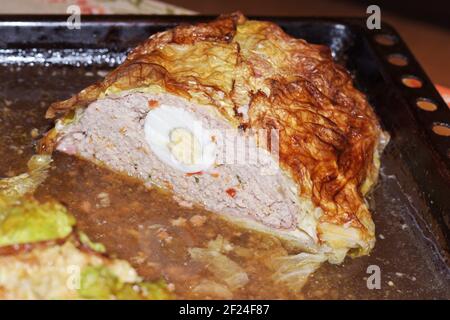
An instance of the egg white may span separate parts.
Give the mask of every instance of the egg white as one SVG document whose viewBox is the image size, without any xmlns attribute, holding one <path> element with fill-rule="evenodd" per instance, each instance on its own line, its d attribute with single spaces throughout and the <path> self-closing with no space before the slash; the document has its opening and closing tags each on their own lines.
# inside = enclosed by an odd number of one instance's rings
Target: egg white
<svg viewBox="0 0 450 320">
<path fill-rule="evenodd" d="M 214 165 L 216 156 L 216 147 L 211 135 L 206 128 L 203 128 L 202 123 L 193 113 L 181 108 L 163 104 L 149 111 L 145 119 L 144 128 L 145 138 L 153 153 L 162 161 L 173 168 L 186 173 L 191 173 L 203 171 L 208 171 Z M 182 128 L 190 132 L 198 141 L 200 145 L 200 154 L 197 158 L 196 162 L 192 164 L 188 164 L 178 161 L 171 151 L 169 146 L 171 142 L 171 132 L 178 128 Z"/>
</svg>

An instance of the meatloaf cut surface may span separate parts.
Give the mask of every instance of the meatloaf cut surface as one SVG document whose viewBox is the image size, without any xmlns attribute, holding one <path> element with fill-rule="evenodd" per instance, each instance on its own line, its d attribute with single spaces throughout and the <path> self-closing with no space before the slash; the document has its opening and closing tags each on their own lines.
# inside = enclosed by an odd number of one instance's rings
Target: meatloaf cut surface
<svg viewBox="0 0 450 320">
<path fill-rule="evenodd" d="M 375 244 L 375 230 L 364 196 L 376 182 L 379 168 L 379 155 L 386 142 L 386 137 L 364 95 L 354 88 L 349 74 L 333 61 L 328 48 L 290 37 L 273 23 L 247 20 L 240 12 L 220 17 L 212 22 L 181 26 L 153 35 L 129 54 L 125 62 L 99 82 L 85 89 L 70 99 L 52 104 L 46 116 L 57 119 L 55 127 L 40 141 L 39 152 L 48 153 L 57 150 L 88 159 L 113 170 L 137 178 L 150 187 L 155 186 L 168 190 L 180 204 L 202 206 L 244 226 L 280 237 L 301 251 L 320 254 L 331 262 L 340 263 L 349 251 L 353 255 L 367 254 Z"/>
</svg>

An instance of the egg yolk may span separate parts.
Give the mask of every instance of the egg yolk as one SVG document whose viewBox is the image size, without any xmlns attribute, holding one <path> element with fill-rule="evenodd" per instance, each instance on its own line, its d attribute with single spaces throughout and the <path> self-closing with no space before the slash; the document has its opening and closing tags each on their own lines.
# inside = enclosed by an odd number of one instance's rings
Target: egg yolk
<svg viewBox="0 0 450 320">
<path fill-rule="evenodd" d="M 193 133 L 187 129 L 183 128 L 176 128 L 170 131 L 170 142 L 168 143 L 168 147 L 175 159 L 181 163 L 187 165 L 191 165 L 199 163 L 201 159 L 202 153 L 200 143 Z"/>
</svg>

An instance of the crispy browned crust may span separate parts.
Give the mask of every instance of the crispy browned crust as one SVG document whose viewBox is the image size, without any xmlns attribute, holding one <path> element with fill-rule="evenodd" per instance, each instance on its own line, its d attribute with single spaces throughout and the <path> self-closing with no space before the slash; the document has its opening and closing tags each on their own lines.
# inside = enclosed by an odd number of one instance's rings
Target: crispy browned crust
<svg viewBox="0 0 450 320">
<path fill-rule="evenodd" d="M 106 77 L 102 82 L 92 85 L 70 99 L 52 104 L 45 115 L 49 118 L 62 117 L 75 108 L 83 108 L 106 93 L 153 86 L 157 86 L 164 91 L 206 104 L 215 105 L 221 113 L 237 126 L 280 130 L 280 164 L 290 173 L 301 189 L 301 195 L 312 198 L 314 203 L 325 211 L 320 222 L 355 227 L 361 231 L 363 239 L 373 245 L 374 229 L 370 214 L 364 203 L 361 189 L 363 184 L 370 185 L 375 182 L 378 169 L 374 156 L 382 133 L 375 115 L 362 93 L 354 88 L 349 74 L 340 66 L 333 62 L 329 49 L 323 46 L 309 44 L 302 40 L 291 38 L 273 23 L 247 20 L 240 12 L 223 16 L 212 22 L 179 27 L 154 35 L 132 51 L 124 63 Z M 41 151 L 52 151 L 55 139 L 55 133 L 41 141 Z M 248 120 L 236 110 L 243 105 L 249 106 Z"/>
</svg>

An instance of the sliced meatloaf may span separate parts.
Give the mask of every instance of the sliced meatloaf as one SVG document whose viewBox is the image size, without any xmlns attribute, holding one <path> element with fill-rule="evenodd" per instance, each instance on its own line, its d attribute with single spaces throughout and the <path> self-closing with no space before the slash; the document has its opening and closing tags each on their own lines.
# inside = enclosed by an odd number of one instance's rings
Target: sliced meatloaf
<svg viewBox="0 0 450 320">
<path fill-rule="evenodd" d="M 176 200 L 183 205 L 199 205 L 245 226 L 281 237 L 300 250 L 324 255 L 331 262 L 340 262 L 349 251 L 354 255 L 367 254 L 375 243 L 374 225 L 363 197 L 376 182 L 379 168 L 379 154 L 387 140 L 375 115 L 363 94 L 354 88 L 349 74 L 339 65 L 333 62 L 329 49 L 290 37 L 274 23 L 248 20 L 239 13 L 219 17 L 213 22 L 181 26 L 153 35 L 129 54 L 125 62 L 99 82 L 85 89 L 70 99 L 52 104 L 47 113 L 47 118 L 56 118 L 56 126 L 40 141 L 39 152 L 48 153 L 58 150 L 90 160 L 118 172 L 138 178 L 150 187 L 156 186 L 171 192 Z"/>
</svg>

